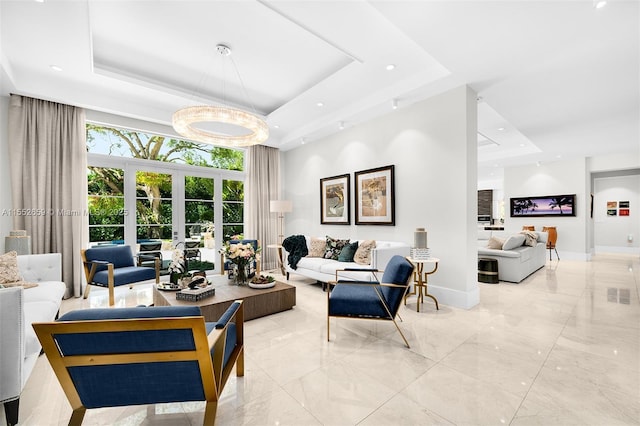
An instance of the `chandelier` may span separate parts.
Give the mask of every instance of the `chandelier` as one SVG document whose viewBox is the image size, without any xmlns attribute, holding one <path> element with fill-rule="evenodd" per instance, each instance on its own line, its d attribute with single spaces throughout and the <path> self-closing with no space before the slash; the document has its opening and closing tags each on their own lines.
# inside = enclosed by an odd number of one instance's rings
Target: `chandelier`
<svg viewBox="0 0 640 426">
<path fill-rule="evenodd" d="M 182 108 L 173 114 L 172 121 L 174 129 L 182 136 L 192 140 L 221 146 L 234 147 L 246 147 L 262 143 L 269 137 L 269 130 L 266 122 L 257 116 L 245 111 L 228 107 L 220 107 L 203 105 Z M 197 128 L 194 123 L 212 122 L 229 124 L 244 128 L 249 131 L 240 135 L 231 135 L 209 131 Z M 220 44 L 215 47 L 220 55 L 227 56 L 231 55 L 231 49 L 227 46 Z M 237 75 L 239 76 L 235 62 L 232 61 Z M 243 89 L 246 93 L 244 85 L 240 79 Z"/>
</svg>

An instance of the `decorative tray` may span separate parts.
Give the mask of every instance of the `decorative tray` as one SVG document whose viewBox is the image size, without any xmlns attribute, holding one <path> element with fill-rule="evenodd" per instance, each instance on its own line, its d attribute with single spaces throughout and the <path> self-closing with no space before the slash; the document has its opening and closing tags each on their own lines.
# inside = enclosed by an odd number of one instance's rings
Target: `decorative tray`
<svg viewBox="0 0 640 426">
<path fill-rule="evenodd" d="M 160 283 L 156 285 L 156 289 L 163 291 L 178 291 L 182 288 L 178 285 L 174 285 L 170 283 Z"/>
</svg>

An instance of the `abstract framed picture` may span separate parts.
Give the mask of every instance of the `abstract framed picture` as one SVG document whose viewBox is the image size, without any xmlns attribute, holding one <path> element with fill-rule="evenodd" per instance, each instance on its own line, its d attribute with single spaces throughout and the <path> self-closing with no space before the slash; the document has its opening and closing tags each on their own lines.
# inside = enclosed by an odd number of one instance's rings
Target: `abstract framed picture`
<svg viewBox="0 0 640 426">
<path fill-rule="evenodd" d="M 543 196 L 512 198 L 510 200 L 510 205 L 511 217 L 560 216 L 576 216 L 576 211 L 575 207 L 576 201 L 576 194 L 562 195 Z"/>
<path fill-rule="evenodd" d="M 355 198 L 356 202 L 355 223 L 358 225 L 395 225 L 394 165 L 377 168 L 355 172 Z"/>
<path fill-rule="evenodd" d="M 349 210 L 350 202 L 349 194 L 350 188 L 350 174 L 341 175 L 320 179 L 321 209 L 321 224 L 329 224 L 350 225 L 350 214 Z"/>
<path fill-rule="evenodd" d="M 617 202 L 615 201 L 607 201 L 607 209 L 610 209 L 617 208 Z"/>
<path fill-rule="evenodd" d="M 619 210 L 619 216 L 629 216 L 630 212 L 630 209 L 626 208 L 622 208 L 620 209 Z"/>
<path fill-rule="evenodd" d="M 620 201 L 618 202 L 619 208 L 629 208 L 630 204 L 629 201 Z"/>
</svg>

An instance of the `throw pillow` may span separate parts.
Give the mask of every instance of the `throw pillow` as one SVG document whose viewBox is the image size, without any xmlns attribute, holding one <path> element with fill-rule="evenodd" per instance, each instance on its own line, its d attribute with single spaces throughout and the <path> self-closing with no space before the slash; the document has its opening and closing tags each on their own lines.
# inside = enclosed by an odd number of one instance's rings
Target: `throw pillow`
<svg viewBox="0 0 640 426">
<path fill-rule="evenodd" d="M 503 248 L 504 240 L 500 238 L 493 236 L 492 235 L 489 239 L 486 247 L 490 249 L 495 249 L 500 250 Z"/>
<path fill-rule="evenodd" d="M 334 238 L 327 236 L 326 239 L 326 247 L 324 255 L 324 258 L 328 259 L 337 260 L 341 252 L 345 245 L 349 244 L 350 239 L 343 240 Z"/>
<path fill-rule="evenodd" d="M 32 288 L 38 286 L 38 283 L 27 282 L 20 280 L 22 281 L 18 281 L 9 283 L 3 283 L 4 288 L 15 287 L 24 287 L 24 289 Z"/>
<path fill-rule="evenodd" d="M 307 257 L 313 257 L 320 258 L 324 257 L 326 249 L 326 239 L 312 239 L 310 243 L 310 248 L 309 253 Z"/>
<path fill-rule="evenodd" d="M 339 263 L 340 262 L 353 262 L 354 260 L 354 256 L 358 248 L 358 243 L 356 240 L 355 242 L 345 245 L 340 254 L 338 258 Z"/>
<path fill-rule="evenodd" d="M 376 240 L 366 240 L 359 243 L 359 244 L 355 254 L 354 255 L 354 262 L 359 264 L 366 265 L 371 265 L 371 250 L 376 247 Z"/>
<path fill-rule="evenodd" d="M 506 241 L 504 243 L 502 249 L 505 250 L 511 250 L 515 248 L 519 247 L 523 245 L 525 240 L 525 236 L 521 234 L 516 234 L 509 237 L 508 237 Z"/>
<path fill-rule="evenodd" d="M 0 284 L 17 282 L 23 280 L 19 272 L 17 264 L 17 251 L 10 251 L 0 256 Z"/>
<path fill-rule="evenodd" d="M 531 246 L 533 246 L 532 247 L 537 245 L 538 235 L 536 232 L 528 231 L 530 230 L 527 230 L 519 232 L 525 236 L 525 238 L 524 245 Z"/>
</svg>

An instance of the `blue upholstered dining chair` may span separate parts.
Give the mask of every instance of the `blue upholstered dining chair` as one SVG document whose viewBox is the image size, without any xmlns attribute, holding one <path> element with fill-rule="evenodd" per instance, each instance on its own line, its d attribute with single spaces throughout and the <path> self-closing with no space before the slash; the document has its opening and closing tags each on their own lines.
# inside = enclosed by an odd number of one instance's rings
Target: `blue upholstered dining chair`
<svg viewBox="0 0 640 426">
<path fill-rule="evenodd" d="M 409 344 L 395 320 L 397 313 L 407 289 L 414 270 L 414 265 L 402 256 L 396 255 L 391 258 L 386 267 L 380 281 L 361 281 L 338 279 L 338 274 L 344 270 L 336 271 L 336 281 L 329 283 L 327 294 L 328 309 L 327 324 L 327 341 L 330 337 L 330 317 L 341 317 L 392 321 L 409 349 Z M 375 273 L 380 271 L 370 270 Z"/>
<path fill-rule="evenodd" d="M 114 245 L 106 247 L 98 247 L 81 250 L 81 255 L 83 263 L 87 285 L 84 294 L 85 300 L 88 296 L 91 288 L 90 286 L 99 286 L 108 288 L 109 296 L 109 306 L 113 306 L 115 302 L 114 292 L 114 288 L 118 286 L 130 284 L 155 278 L 155 282 L 158 283 L 160 274 L 160 259 L 154 258 L 154 267 L 136 266 L 130 246 L 126 245 Z"/>
<path fill-rule="evenodd" d="M 192 401 L 206 401 L 203 425 L 214 425 L 219 397 L 235 364 L 237 376 L 244 376 L 243 324 L 244 316 L 242 301 L 234 301 L 217 322 L 206 322 L 197 306 L 186 306 L 88 309 L 69 312 L 54 322 L 32 324 L 45 353 L 73 409 L 69 425 L 81 425 L 87 409 L 108 407 Z"/>
</svg>

